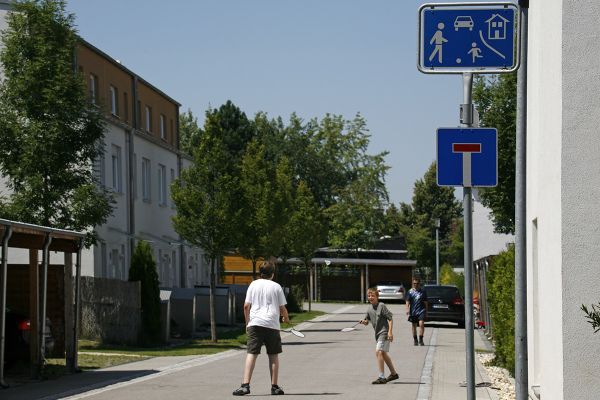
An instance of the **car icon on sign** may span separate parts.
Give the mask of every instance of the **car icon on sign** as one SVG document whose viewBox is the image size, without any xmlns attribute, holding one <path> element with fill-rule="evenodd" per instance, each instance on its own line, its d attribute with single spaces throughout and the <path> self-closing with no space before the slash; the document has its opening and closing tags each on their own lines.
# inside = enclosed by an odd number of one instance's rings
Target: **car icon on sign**
<svg viewBox="0 0 600 400">
<path fill-rule="evenodd" d="M 470 32 L 471 31 L 472 31 L 474 24 L 473 19 L 469 16 L 458 16 L 454 22 L 454 27 L 456 32 L 460 28 L 468 28 Z"/>
</svg>

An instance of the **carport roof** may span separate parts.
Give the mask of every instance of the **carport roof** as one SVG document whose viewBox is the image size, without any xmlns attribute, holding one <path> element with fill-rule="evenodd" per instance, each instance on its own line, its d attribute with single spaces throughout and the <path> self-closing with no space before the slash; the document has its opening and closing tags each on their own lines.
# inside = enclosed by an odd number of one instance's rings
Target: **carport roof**
<svg viewBox="0 0 600 400">
<path fill-rule="evenodd" d="M 0 219 L 0 238 L 4 237 L 4 233 L 10 228 L 12 229 L 12 235 L 8 242 L 8 247 L 43 250 L 46 235 L 49 235 L 53 238 L 48 250 L 53 251 L 76 253 L 79 246 L 79 242 L 85 237 L 84 233 L 47 227 L 2 219 Z"/>
<path fill-rule="evenodd" d="M 325 264 L 328 262 L 333 265 L 358 265 L 381 266 L 416 266 L 416 260 L 396 259 L 383 259 L 361 258 L 329 257 L 317 257 L 310 260 L 315 264 Z"/>
</svg>

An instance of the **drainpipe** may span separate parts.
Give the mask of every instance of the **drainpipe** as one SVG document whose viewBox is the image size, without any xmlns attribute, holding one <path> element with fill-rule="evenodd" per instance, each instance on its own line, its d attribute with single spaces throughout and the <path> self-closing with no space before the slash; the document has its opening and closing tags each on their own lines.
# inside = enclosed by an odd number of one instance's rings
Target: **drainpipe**
<svg viewBox="0 0 600 400">
<path fill-rule="evenodd" d="M 6 316 L 5 314 L 6 306 L 7 270 L 7 264 L 8 242 L 12 234 L 12 226 L 5 226 L 5 230 L 2 245 L 2 267 L 0 279 L 1 284 L 0 291 L 0 388 L 7 388 L 8 384 L 4 380 L 4 367 L 5 345 L 5 338 Z"/>
<path fill-rule="evenodd" d="M 39 361 L 38 365 L 42 366 L 45 359 L 45 335 L 46 319 L 47 297 L 48 276 L 49 254 L 49 247 L 52 242 L 52 236 L 47 232 L 43 246 L 43 265 L 42 288 L 42 303 L 40 321 L 39 325 L 40 329 L 39 334 L 39 349 L 40 347 Z"/>
</svg>

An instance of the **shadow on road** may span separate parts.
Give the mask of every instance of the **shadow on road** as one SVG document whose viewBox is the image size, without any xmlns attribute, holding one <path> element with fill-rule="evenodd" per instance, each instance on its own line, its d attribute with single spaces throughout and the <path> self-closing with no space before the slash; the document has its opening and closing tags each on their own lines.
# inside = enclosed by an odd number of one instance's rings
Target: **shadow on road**
<svg viewBox="0 0 600 400">
<path fill-rule="evenodd" d="M 332 342 L 326 341 L 318 342 L 312 341 L 314 342 L 302 341 L 298 341 L 296 342 L 283 342 L 282 344 L 286 346 L 293 345 L 291 346 L 300 345 L 308 345 L 325 344 L 338 343 L 336 342 Z"/>
</svg>

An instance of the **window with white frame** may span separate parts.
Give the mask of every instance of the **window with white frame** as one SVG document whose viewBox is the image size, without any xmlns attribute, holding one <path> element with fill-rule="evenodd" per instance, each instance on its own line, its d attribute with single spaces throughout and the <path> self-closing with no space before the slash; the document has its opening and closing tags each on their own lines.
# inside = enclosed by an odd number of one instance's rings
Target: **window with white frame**
<svg viewBox="0 0 600 400">
<path fill-rule="evenodd" d="M 118 193 L 122 193 L 122 171 L 121 152 L 121 148 L 113 143 L 111 152 L 112 164 L 112 179 L 111 186 L 114 191 Z"/>
<path fill-rule="evenodd" d="M 171 168 L 170 171 L 170 182 L 169 189 L 173 183 L 175 179 L 175 169 Z M 172 191 L 170 191 L 171 204 L 171 208 L 175 209 L 175 204 L 172 197 Z"/>
<path fill-rule="evenodd" d="M 109 90 L 110 98 L 111 110 L 111 114 L 115 116 L 118 116 L 118 92 L 117 88 L 111 85 L 110 86 Z"/>
<path fill-rule="evenodd" d="M 159 117 L 160 123 L 160 135 L 161 139 L 166 140 L 167 133 L 166 124 L 166 120 L 164 115 L 162 114 L 160 114 L 160 119 Z"/>
<path fill-rule="evenodd" d="M 151 201 L 151 167 L 150 160 L 142 157 L 142 195 L 144 201 Z"/>
<path fill-rule="evenodd" d="M 92 104 L 97 104 L 98 79 L 97 76 L 93 74 L 90 74 L 89 78 L 89 82 L 90 100 Z"/>
<path fill-rule="evenodd" d="M 133 154 L 133 158 L 132 179 L 132 185 L 133 195 L 134 199 L 137 199 L 138 194 L 137 183 L 137 175 L 138 177 L 137 168 L 137 157 L 136 153 Z"/>
<path fill-rule="evenodd" d="M 166 206 L 167 202 L 166 173 L 166 168 L 164 165 L 160 164 L 158 166 L 158 180 L 159 200 L 159 204 L 162 206 Z"/>
<path fill-rule="evenodd" d="M 147 132 L 152 132 L 152 111 L 151 107 L 147 106 L 145 108 L 145 127 Z"/>
</svg>

